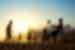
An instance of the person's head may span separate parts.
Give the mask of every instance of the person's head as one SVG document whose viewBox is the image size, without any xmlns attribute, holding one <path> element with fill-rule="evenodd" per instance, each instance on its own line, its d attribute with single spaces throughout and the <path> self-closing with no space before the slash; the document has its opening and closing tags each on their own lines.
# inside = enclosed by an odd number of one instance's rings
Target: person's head
<svg viewBox="0 0 75 50">
<path fill-rule="evenodd" d="M 9 24 L 12 24 L 13 23 L 11 19 L 9 22 Z"/>
<path fill-rule="evenodd" d="M 63 19 L 61 18 L 59 18 L 59 23 L 62 23 L 63 21 Z"/>
</svg>

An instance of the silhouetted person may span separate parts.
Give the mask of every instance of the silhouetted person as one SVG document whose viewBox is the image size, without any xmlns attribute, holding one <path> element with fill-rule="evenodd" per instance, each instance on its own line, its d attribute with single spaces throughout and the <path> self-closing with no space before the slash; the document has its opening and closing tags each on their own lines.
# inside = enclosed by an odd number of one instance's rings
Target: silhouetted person
<svg viewBox="0 0 75 50">
<path fill-rule="evenodd" d="M 51 37 L 52 36 L 56 44 L 56 39 L 57 35 L 62 36 L 63 36 L 64 32 L 63 31 L 63 19 L 61 17 L 59 20 L 59 23 L 57 27 L 56 26 L 56 30 L 52 31 Z M 59 38 L 60 38 L 60 37 L 59 36 Z"/>
<path fill-rule="evenodd" d="M 7 39 L 11 39 L 11 34 L 12 24 L 12 20 L 10 20 L 7 26 L 6 31 L 6 37 Z"/>
<path fill-rule="evenodd" d="M 47 38 L 47 31 L 46 27 L 43 31 L 43 39 L 41 40 L 47 40 L 48 36 Z"/>
<path fill-rule="evenodd" d="M 57 26 L 55 31 L 52 32 L 52 36 L 54 36 L 54 37 L 58 35 L 59 32 L 63 31 L 63 19 L 61 18 L 60 17 L 59 22 L 58 26 Z"/>
<path fill-rule="evenodd" d="M 32 34 L 29 30 L 28 34 L 27 38 L 28 36 L 28 40 L 31 40 L 32 38 Z"/>
<path fill-rule="evenodd" d="M 41 40 L 46 40 L 44 41 L 49 40 L 49 36 L 47 28 L 44 28 L 43 33 L 43 39 Z M 52 22 L 49 20 L 47 20 L 47 24 L 49 24 Z M 48 26 L 49 25 L 47 25 L 47 26 Z"/>
<path fill-rule="evenodd" d="M 63 36 L 64 32 L 63 23 L 63 19 L 61 17 L 59 20 L 59 23 L 57 27 L 57 30 L 59 30 L 59 34 Z"/>
<path fill-rule="evenodd" d="M 61 17 L 59 20 L 59 24 L 57 28 L 59 30 L 63 30 L 63 19 Z"/>
<path fill-rule="evenodd" d="M 58 36 L 57 40 L 58 38 L 58 43 L 62 43 L 63 45 L 64 41 L 64 32 L 63 23 L 63 19 L 61 17 L 59 20 L 59 24 L 57 28 L 58 31 L 59 29 L 59 31 L 57 38 Z"/>
<path fill-rule="evenodd" d="M 19 40 L 23 39 L 22 38 L 22 36 L 20 32 L 19 34 Z"/>
</svg>

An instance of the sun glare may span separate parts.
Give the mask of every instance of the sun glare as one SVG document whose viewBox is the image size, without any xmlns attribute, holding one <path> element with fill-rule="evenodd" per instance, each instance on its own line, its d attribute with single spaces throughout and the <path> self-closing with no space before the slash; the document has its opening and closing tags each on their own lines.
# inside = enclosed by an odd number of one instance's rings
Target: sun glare
<svg viewBox="0 0 75 50">
<path fill-rule="evenodd" d="M 23 33 L 21 32 L 27 33 L 29 28 L 29 26 L 31 22 L 31 20 L 29 19 L 16 19 L 15 21 L 14 19 L 13 28 L 13 32 L 17 34 L 19 34 L 20 32 Z"/>
<path fill-rule="evenodd" d="M 17 22 L 15 22 L 13 27 L 15 32 L 17 33 L 22 32 L 26 32 L 28 28 L 28 23 L 27 22 L 19 21 Z"/>
</svg>

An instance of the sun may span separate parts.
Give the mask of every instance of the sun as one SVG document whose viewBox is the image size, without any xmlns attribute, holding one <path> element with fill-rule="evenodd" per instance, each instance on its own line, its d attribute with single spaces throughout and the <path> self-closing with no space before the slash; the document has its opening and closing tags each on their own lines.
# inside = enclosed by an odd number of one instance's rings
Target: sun
<svg viewBox="0 0 75 50">
<path fill-rule="evenodd" d="M 13 25 L 12 29 L 13 27 L 13 32 L 17 34 L 21 33 L 19 32 L 23 33 L 27 33 L 29 28 L 29 26 L 31 22 L 31 20 L 27 18 L 28 19 L 18 19 L 14 20 Z"/>
<path fill-rule="evenodd" d="M 15 32 L 17 33 L 22 32 L 26 32 L 28 28 L 28 23 L 27 22 L 19 21 L 17 23 L 16 21 L 13 27 Z"/>
<path fill-rule="evenodd" d="M 42 29 L 45 25 L 45 22 L 41 21 L 40 22 L 35 20 L 34 21 L 34 17 L 27 17 L 23 16 L 25 17 L 13 17 L 13 28 L 12 26 L 13 37 L 14 35 L 18 36 L 21 32 L 23 36 L 24 34 L 26 36 L 30 28 L 38 30 L 38 29 Z"/>
</svg>

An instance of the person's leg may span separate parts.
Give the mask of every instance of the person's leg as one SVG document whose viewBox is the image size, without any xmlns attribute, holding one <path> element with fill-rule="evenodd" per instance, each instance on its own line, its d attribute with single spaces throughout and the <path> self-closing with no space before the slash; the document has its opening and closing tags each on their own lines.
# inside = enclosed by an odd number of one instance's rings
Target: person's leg
<svg viewBox="0 0 75 50">
<path fill-rule="evenodd" d="M 64 38 L 59 36 L 58 38 L 57 36 L 57 40 L 56 43 L 59 44 L 64 44 Z"/>
<path fill-rule="evenodd" d="M 50 39 L 50 44 L 56 44 L 56 37 L 55 36 L 51 36 Z"/>
<path fill-rule="evenodd" d="M 57 37 L 56 43 L 59 44 L 64 44 L 64 33 L 60 32 Z"/>
<path fill-rule="evenodd" d="M 42 39 L 42 45 L 45 41 L 45 37 L 46 38 L 43 34 Z"/>
<path fill-rule="evenodd" d="M 53 37 L 54 44 L 56 44 L 56 36 Z"/>
</svg>

